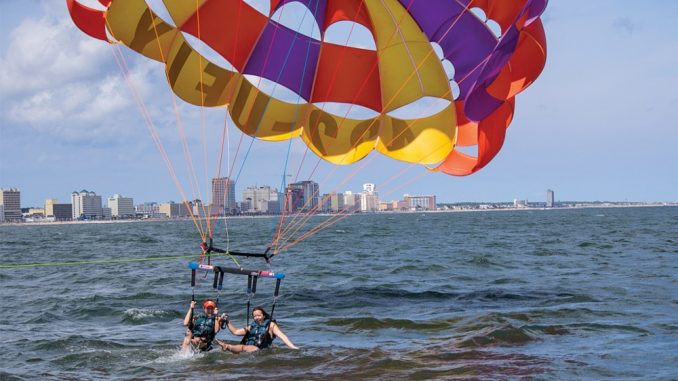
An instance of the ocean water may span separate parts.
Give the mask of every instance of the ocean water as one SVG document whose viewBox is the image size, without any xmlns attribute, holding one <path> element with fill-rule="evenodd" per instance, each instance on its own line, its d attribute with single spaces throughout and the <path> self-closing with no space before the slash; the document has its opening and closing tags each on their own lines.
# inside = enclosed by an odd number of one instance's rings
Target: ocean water
<svg viewBox="0 0 678 381">
<path fill-rule="evenodd" d="M 0 380 L 66 379 L 237 379 L 271 377 L 314 380 L 339 379 L 391 380 L 396 379 L 586 379 L 641 380 L 678 379 L 678 207 L 651 207 L 525 211 L 356 215 L 344 220 L 275 258 L 272 269 L 286 273 L 275 314 L 280 326 L 302 350 L 289 350 L 277 340 L 273 349 L 253 354 L 235 355 L 219 351 L 190 355 L 181 354 L 182 321 L 191 297 L 189 259 L 83 265 L 0 269 Z M 0 226 L 0 256 L 2 264 L 102 260 L 198 254 L 199 237 L 191 221 L 34 226 Z M 228 219 L 230 249 L 260 251 L 271 238 L 274 220 L 265 218 Z M 220 311 L 227 311 L 236 325 L 245 325 L 246 277 L 227 274 L 219 299 Z M 272 305 L 273 282 L 261 280 L 252 304 Z M 211 276 L 201 277 L 195 291 L 198 298 L 216 297 Z M 259 259 L 241 260 L 245 268 L 267 268 Z M 215 245 L 226 246 L 223 221 L 215 238 Z M 217 336 L 226 342 L 238 339 L 224 331 Z M 229 265 L 228 258 L 214 258 L 215 263 Z"/>
</svg>

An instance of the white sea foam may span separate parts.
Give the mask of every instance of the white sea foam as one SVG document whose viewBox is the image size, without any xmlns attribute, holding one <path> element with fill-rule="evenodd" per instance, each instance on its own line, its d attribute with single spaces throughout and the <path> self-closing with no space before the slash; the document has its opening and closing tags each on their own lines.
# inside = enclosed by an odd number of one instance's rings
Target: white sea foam
<svg viewBox="0 0 678 381">
<path fill-rule="evenodd" d="M 206 353 L 195 351 L 191 349 L 183 350 L 179 348 L 169 353 L 166 353 L 152 361 L 152 363 L 172 363 L 184 361 L 188 360 L 193 361 L 193 360 L 202 358 Z"/>
<path fill-rule="evenodd" d="M 169 314 L 170 312 L 166 310 L 159 309 L 137 308 L 130 308 L 124 311 L 125 316 L 126 316 L 133 320 L 138 321 L 143 320 L 147 318 L 165 316 Z"/>
</svg>

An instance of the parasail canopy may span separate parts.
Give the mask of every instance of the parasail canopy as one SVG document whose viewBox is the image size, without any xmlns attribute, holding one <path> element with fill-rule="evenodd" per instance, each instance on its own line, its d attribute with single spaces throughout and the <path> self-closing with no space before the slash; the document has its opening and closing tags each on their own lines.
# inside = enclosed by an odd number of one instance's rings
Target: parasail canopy
<svg viewBox="0 0 678 381">
<path fill-rule="evenodd" d="M 428 165 L 433 170 L 453 175 L 469 175 L 484 167 L 500 150 L 515 109 L 515 96 L 535 81 L 544 67 L 546 56 L 545 34 L 540 18 L 548 0 L 271 0 L 268 15 L 243 0 L 163 0 L 171 20 L 163 20 L 142 0 L 99 0 L 106 10 L 94 10 L 74 0 L 67 0 L 69 11 L 76 25 L 90 36 L 109 42 L 119 42 L 147 57 L 163 63 L 168 83 L 174 93 L 186 102 L 202 107 L 227 107 L 236 126 L 246 134 L 263 140 L 278 141 L 299 137 L 321 158 L 335 164 L 350 164 L 362 159 L 374 150 L 397 160 Z M 334 23 L 349 21 L 365 28 L 373 37 L 375 50 L 328 42 L 325 33 Z M 317 25 L 320 37 L 308 36 L 284 25 L 274 15 L 291 2 L 301 3 Z M 252 77 L 263 78 L 296 94 L 298 103 L 279 99 L 251 81 Z M 374 111 L 374 116 L 362 119 L 330 112 L 325 105 L 333 103 L 358 106 Z M 192 35 L 217 53 L 231 65 L 225 67 L 207 59 L 186 39 L 185 34 Z M 444 106 L 415 118 L 396 117 L 398 109 L 422 107 L 431 99 Z M 477 157 L 456 148 L 477 145 Z M 445 63 L 451 63 L 455 73 L 450 77 Z"/>
</svg>

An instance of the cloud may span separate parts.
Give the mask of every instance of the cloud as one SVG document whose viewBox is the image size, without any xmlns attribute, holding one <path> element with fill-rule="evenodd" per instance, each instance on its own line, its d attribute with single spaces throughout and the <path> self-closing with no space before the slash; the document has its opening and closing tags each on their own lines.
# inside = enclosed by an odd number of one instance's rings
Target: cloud
<svg viewBox="0 0 678 381">
<path fill-rule="evenodd" d="M 637 25 L 630 19 L 626 17 L 618 17 L 613 21 L 612 25 L 614 29 L 627 33 L 632 34 L 641 28 Z"/>
<path fill-rule="evenodd" d="M 9 34 L 9 41 L 0 57 L 0 121 L 6 130 L 12 130 L 17 133 L 39 133 L 64 142 L 97 141 L 113 138 L 113 142 L 121 141 L 121 137 L 146 133 L 128 85 L 132 84 L 146 102 L 149 109 L 156 110 L 153 90 L 165 82 L 161 66 L 154 62 L 133 56 L 126 59 L 131 80 L 127 82 L 116 65 L 110 45 L 87 37 L 74 26 L 64 7 L 58 12 L 52 7 L 44 5 L 42 17 L 25 19 Z"/>
<path fill-rule="evenodd" d="M 121 94 L 124 89 L 118 78 L 109 77 L 104 80 L 90 83 L 78 82 L 51 89 L 45 89 L 24 98 L 18 102 L 14 102 L 10 108 L 9 116 L 11 121 L 22 123 L 26 122 L 35 125 L 53 123 L 68 117 L 69 121 L 82 121 L 91 122 L 99 119 L 103 116 L 127 107 L 129 102 Z"/>
<path fill-rule="evenodd" d="M 8 98 L 44 89 L 56 87 L 71 81 L 96 75 L 101 66 L 110 59 L 111 55 L 106 44 L 92 39 L 82 38 L 82 33 L 74 27 L 69 19 L 64 18 L 56 20 L 46 16 L 38 20 L 34 19 L 25 19 L 10 35 L 10 41 L 6 50 L 0 59 L 0 98 Z"/>
<path fill-rule="evenodd" d="M 127 84 L 120 75 L 108 75 L 89 80 L 74 80 L 69 83 L 58 86 L 47 86 L 10 102 L 6 102 L 4 115 L 8 122 L 24 128 L 28 125 L 34 130 L 66 141 L 103 140 L 134 134 L 142 122 Z M 142 79 L 147 77 L 149 68 L 147 64 L 136 65 L 130 74 L 132 84 L 141 93 L 143 98 L 150 98 L 144 94 L 151 93 L 149 83 Z"/>
</svg>

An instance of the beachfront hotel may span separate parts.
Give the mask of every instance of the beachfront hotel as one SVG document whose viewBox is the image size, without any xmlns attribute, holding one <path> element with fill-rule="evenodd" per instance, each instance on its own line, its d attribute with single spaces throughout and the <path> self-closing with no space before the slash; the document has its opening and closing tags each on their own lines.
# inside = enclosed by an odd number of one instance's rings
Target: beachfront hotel
<svg viewBox="0 0 678 381">
<path fill-rule="evenodd" d="M 436 196 L 434 195 L 411 195 L 405 194 L 404 199 L 406 207 L 410 210 L 414 210 L 433 211 L 437 209 Z"/>
<path fill-rule="evenodd" d="M 98 219 L 103 217 L 102 202 L 101 197 L 94 192 L 85 190 L 78 192 L 71 192 L 72 216 L 73 220 L 82 219 Z"/>
<path fill-rule="evenodd" d="M 22 216 L 20 202 L 20 190 L 16 188 L 0 188 L 0 206 L 2 206 L 2 220 L 9 222 L 17 222 L 22 220 Z"/>
<path fill-rule="evenodd" d="M 550 189 L 547 190 L 546 207 L 549 208 L 553 208 L 555 204 L 554 201 L 554 191 Z"/>
<path fill-rule="evenodd" d="M 319 202 L 319 184 L 313 181 L 302 181 L 289 184 L 286 190 L 286 211 L 290 213 L 302 211 L 314 211 L 318 208 Z"/>
<path fill-rule="evenodd" d="M 278 190 L 269 186 L 249 186 L 243 192 L 243 203 L 246 207 L 241 208 L 243 212 L 252 213 L 273 214 L 277 214 L 281 212 L 280 201 L 283 198 Z"/>
<path fill-rule="evenodd" d="M 365 183 L 363 186 L 363 191 L 361 194 L 361 212 L 375 212 L 379 211 L 379 200 L 378 193 L 376 190 L 375 184 L 369 183 Z"/>
<path fill-rule="evenodd" d="M 236 210 L 235 189 L 235 182 L 227 177 L 212 178 L 212 204 L 213 206 L 212 211 L 213 215 L 221 216 L 234 214 Z"/>
<path fill-rule="evenodd" d="M 115 218 L 133 218 L 135 215 L 135 211 L 134 207 L 133 198 L 127 197 L 123 197 L 118 194 L 114 194 L 113 196 L 108 198 L 107 202 L 108 208 L 112 209 L 111 210 L 111 216 Z"/>
</svg>

